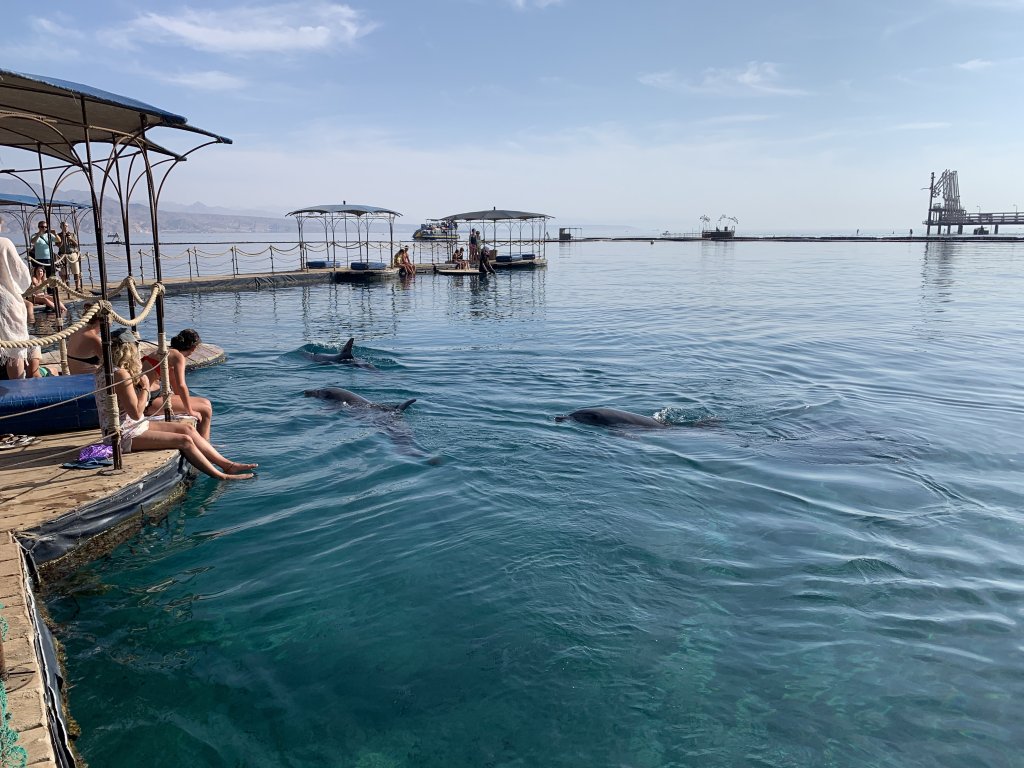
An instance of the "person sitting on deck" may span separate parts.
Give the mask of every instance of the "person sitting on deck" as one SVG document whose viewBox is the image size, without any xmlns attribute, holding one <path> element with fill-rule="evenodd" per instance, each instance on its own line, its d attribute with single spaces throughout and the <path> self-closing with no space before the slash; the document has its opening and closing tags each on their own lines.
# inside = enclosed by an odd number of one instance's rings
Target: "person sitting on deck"
<svg viewBox="0 0 1024 768">
<path fill-rule="evenodd" d="M 489 260 L 497 255 L 497 251 L 492 249 L 488 249 L 482 238 L 479 246 L 478 269 L 481 274 L 495 274 L 495 269 Z"/>
<path fill-rule="evenodd" d="M 101 364 L 102 343 L 100 329 L 101 313 L 97 313 L 90 320 L 86 327 L 76 332 L 66 339 L 66 345 L 69 370 L 71 374 L 94 373 Z M 83 312 L 88 310 L 94 305 L 90 302 L 83 305 Z"/>
<path fill-rule="evenodd" d="M 258 465 L 231 461 L 222 455 L 189 424 L 183 422 L 147 420 L 143 412 L 150 384 L 143 372 L 137 337 L 129 328 L 120 329 L 111 336 L 111 353 L 113 364 L 114 392 L 121 417 L 120 428 L 121 449 L 124 453 L 147 450 L 179 450 L 191 465 L 215 479 L 228 480 L 250 479 L 255 475 L 250 471 Z M 102 425 L 108 423 L 107 397 L 103 389 L 103 372 L 99 369 L 96 373 L 96 398 Z"/>
<path fill-rule="evenodd" d="M 31 303 L 38 305 L 42 305 L 46 307 L 48 312 L 55 312 L 55 305 L 53 299 L 44 293 L 36 293 L 31 296 Z M 46 280 L 45 269 L 41 266 L 36 266 L 33 271 L 31 282 L 32 287 L 38 287 Z M 60 301 L 59 306 L 61 315 L 67 311 L 66 306 Z"/>
<path fill-rule="evenodd" d="M 400 275 L 404 277 L 414 277 L 416 274 L 416 268 L 409 258 L 408 246 L 405 246 L 399 251 L 400 259 L 399 267 L 400 271 Z"/>
<path fill-rule="evenodd" d="M 454 253 L 452 257 L 452 262 L 455 268 L 460 269 L 468 269 L 469 265 L 464 255 L 464 248 L 459 248 Z"/>
<path fill-rule="evenodd" d="M 205 439 L 209 440 L 211 431 L 212 411 L 212 403 L 206 398 L 191 394 L 185 380 L 187 358 L 195 352 L 202 343 L 199 334 L 196 330 L 189 328 L 183 330 L 171 339 L 170 348 L 167 353 L 172 412 L 195 417 L 198 421 L 196 428 Z M 150 416 L 159 415 L 163 410 L 164 399 L 160 392 L 160 357 L 156 349 L 142 358 L 143 372 L 150 381 L 149 401 L 145 408 L 145 415 Z"/>
</svg>

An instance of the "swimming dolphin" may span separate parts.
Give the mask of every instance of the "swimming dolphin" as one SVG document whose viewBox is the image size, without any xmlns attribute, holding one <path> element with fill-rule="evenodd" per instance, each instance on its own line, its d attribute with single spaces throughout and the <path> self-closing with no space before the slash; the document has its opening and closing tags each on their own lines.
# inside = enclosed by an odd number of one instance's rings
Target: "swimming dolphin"
<svg viewBox="0 0 1024 768">
<path fill-rule="evenodd" d="M 354 342 L 354 338 L 350 338 L 339 353 L 335 354 L 325 353 L 316 353 L 304 352 L 304 354 L 314 361 L 322 363 L 331 363 L 348 364 L 353 366 L 372 370 L 376 370 L 376 367 L 371 363 L 355 358 L 352 351 Z"/>
<path fill-rule="evenodd" d="M 305 390 L 304 395 L 356 407 L 367 408 L 389 411 L 402 412 L 417 401 L 415 397 L 400 404 L 380 404 L 374 403 L 351 391 L 338 387 L 328 387 L 326 388 Z"/>
<path fill-rule="evenodd" d="M 400 417 L 409 406 L 416 402 L 415 397 L 400 404 L 380 404 L 374 403 L 351 391 L 338 387 L 326 387 L 328 388 L 305 390 L 304 395 L 346 405 L 366 411 L 383 412 L 374 414 L 373 420 L 378 424 L 400 452 L 416 458 L 425 458 L 427 464 L 435 466 L 444 462 L 441 455 L 431 456 L 417 445 L 412 432 Z"/>
<path fill-rule="evenodd" d="M 617 409 L 605 407 L 579 409 L 568 414 L 554 417 L 556 422 L 571 420 L 590 425 L 613 427 L 625 426 L 651 428 L 664 428 L 669 426 L 653 418 Z"/>
</svg>

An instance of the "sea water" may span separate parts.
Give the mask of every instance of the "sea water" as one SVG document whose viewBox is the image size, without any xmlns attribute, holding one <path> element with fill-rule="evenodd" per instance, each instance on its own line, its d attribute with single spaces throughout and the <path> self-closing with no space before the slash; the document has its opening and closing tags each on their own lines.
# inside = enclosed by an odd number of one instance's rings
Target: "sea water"
<svg viewBox="0 0 1024 768">
<path fill-rule="evenodd" d="M 366 285 L 330 285 L 168 298 L 169 328 L 192 326 L 229 353 L 227 364 L 190 374 L 190 385 L 215 403 L 214 439 L 230 457 L 260 462 L 258 480 L 225 484 L 202 477 L 165 519 L 68 580 L 48 603 L 67 654 L 71 712 L 83 731 L 77 747 L 93 766 L 580 766 L 893 766 L 1010 766 L 1023 760 L 1024 613 L 1024 393 L 1024 246 L 1013 244 L 735 243 L 579 244 L 549 248 L 549 269 Z M 598 404 L 664 418 L 672 429 L 630 432 L 554 421 L 552 416 Z M 402 418 L 338 407 L 302 396 L 305 388 L 343 386 L 379 403 L 418 399 Z M 337 350 L 349 338 L 378 371 L 313 363 L 300 352 Z"/>
</svg>

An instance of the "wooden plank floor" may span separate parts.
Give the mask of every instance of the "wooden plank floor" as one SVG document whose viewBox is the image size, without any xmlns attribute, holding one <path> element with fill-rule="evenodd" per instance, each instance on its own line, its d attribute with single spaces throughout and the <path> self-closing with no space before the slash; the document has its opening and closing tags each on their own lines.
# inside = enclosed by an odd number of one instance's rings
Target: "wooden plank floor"
<svg viewBox="0 0 1024 768">
<path fill-rule="evenodd" d="M 81 447 L 100 442 L 101 432 L 97 430 L 43 436 L 33 445 L 0 451 L 0 606 L 0 614 L 8 621 L 9 631 L 3 646 L 9 678 L 6 683 L 12 728 L 19 732 L 19 745 L 27 749 L 29 766 L 56 766 L 51 743 L 43 693 L 43 678 L 35 650 L 35 629 L 29 615 L 23 557 L 12 536 L 62 516 L 79 507 L 108 497 L 177 459 L 177 451 L 149 451 L 126 455 L 123 470 L 107 468 L 88 470 L 63 469 L 60 464 L 76 459 Z"/>
<path fill-rule="evenodd" d="M 125 455 L 124 468 L 119 471 L 108 468 L 85 470 L 61 468 L 62 463 L 75 460 L 81 447 L 101 442 L 100 430 L 42 436 L 35 445 L 0 451 L 0 531 L 22 532 L 54 519 L 82 505 L 102 499 L 142 479 L 165 464 L 177 454 L 173 451 L 147 451 Z"/>
</svg>

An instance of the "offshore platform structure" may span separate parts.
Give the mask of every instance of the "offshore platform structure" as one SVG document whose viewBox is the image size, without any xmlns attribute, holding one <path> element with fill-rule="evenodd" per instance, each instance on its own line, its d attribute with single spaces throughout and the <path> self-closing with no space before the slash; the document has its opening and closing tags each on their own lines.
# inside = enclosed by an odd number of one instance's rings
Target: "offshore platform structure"
<svg viewBox="0 0 1024 768">
<path fill-rule="evenodd" d="M 929 205 L 927 219 L 923 222 L 926 226 L 926 234 L 930 236 L 932 227 L 937 227 L 937 234 L 941 234 L 944 226 L 947 234 L 952 234 L 952 227 L 957 226 L 957 234 L 963 234 L 965 226 L 972 227 L 975 235 L 990 235 L 989 226 L 993 229 L 992 234 L 999 234 L 999 225 L 1024 225 L 1024 215 L 1016 210 L 1012 212 L 981 212 L 969 212 L 961 205 L 957 171 L 947 169 L 942 172 L 937 182 L 933 171 L 929 188 Z M 936 202 L 941 197 L 942 203 Z"/>
</svg>

